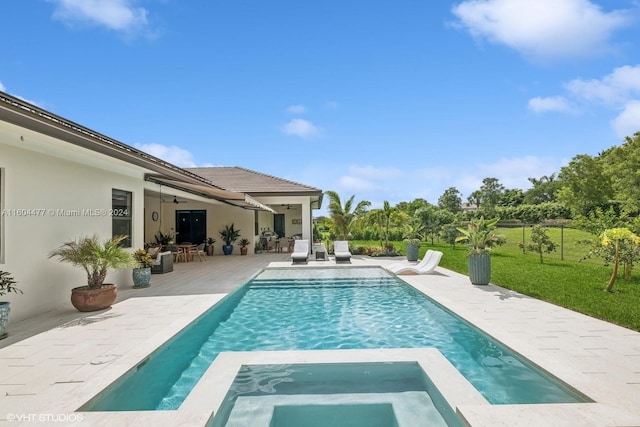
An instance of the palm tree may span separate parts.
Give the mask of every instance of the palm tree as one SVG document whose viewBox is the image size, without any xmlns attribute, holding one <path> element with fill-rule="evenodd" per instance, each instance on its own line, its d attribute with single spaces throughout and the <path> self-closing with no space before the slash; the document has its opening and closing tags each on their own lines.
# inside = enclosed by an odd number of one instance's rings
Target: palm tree
<svg viewBox="0 0 640 427">
<path fill-rule="evenodd" d="M 382 209 L 376 209 L 369 212 L 368 216 L 371 222 L 379 227 L 381 232 L 379 236 L 385 240 L 381 242 L 383 249 L 387 249 L 389 242 L 390 228 L 400 226 L 400 224 L 405 223 L 410 219 L 409 215 L 403 212 L 396 207 L 392 207 L 388 201 L 384 201 Z"/>
<path fill-rule="evenodd" d="M 329 197 L 329 205 L 328 207 L 329 215 L 332 221 L 332 228 L 337 240 L 344 240 L 348 239 L 349 234 L 357 219 L 365 213 L 367 209 L 371 204 L 369 201 L 360 201 L 354 206 L 355 195 L 353 195 L 342 205 L 340 197 L 337 192 L 329 190 L 324 193 Z"/>
</svg>

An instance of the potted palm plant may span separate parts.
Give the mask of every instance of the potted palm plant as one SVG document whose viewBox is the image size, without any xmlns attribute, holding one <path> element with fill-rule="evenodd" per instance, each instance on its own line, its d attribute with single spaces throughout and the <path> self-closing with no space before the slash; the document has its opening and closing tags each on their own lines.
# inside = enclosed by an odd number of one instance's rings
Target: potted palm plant
<svg viewBox="0 0 640 427">
<path fill-rule="evenodd" d="M 151 268 L 153 264 L 153 260 L 147 249 L 139 249 L 134 252 L 133 257 L 135 262 L 135 266 L 132 270 L 132 277 L 134 284 L 133 288 L 145 288 L 150 286 L 151 274 Z"/>
<path fill-rule="evenodd" d="M 240 247 L 241 255 L 247 255 L 248 249 L 247 247 L 249 244 L 250 243 L 248 239 L 244 238 L 238 241 Z"/>
<path fill-rule="evenodd" d="M 69 241 L 50 253 L 49 258 L 56 258 L 61 262 L 67 262 L 76 267 L 82 268 L 87 273 L 87 284 L 72 289 L 71 302 L 76 309 L 83 312 L 100 310 L 110 307 L 117 297 L 117 284 L 103 284 L 109 269 L 127 268 L 133 265 L 131 254 L 119 245 L 128 236 L 116 236 L 101 242 L 97 235 L 78 238 L 74 241 Z"/>
<path fill-rule="evenodd" d="M 0 296 L 3 296 L 8 293 L 18 293 L 22 294 L 22 291 L 15 286 L 16 282 L 10 273 L 4 271 L 0 271 Z M 0 339 L 5 338 L 8 334 L 6 332 L 9 318 L 10 306 L 10 302 L 6 301 L 2 301 L 0 304 Z"/>
<path fill-rule="evenodd" d="M 472 284 L 477 285 L 486 285 L 490 283 L 491 269 L 490 253 L 493 247 L 504 243 L 505 239 L 503 236 L 496 234 L 497 224 L 500 218 L 496 218 L 489 220 L 485 220 L 483 216 L 478 219 L 469 221 L 466 228 L 458 227 L 457 230 L 462 234 L 456 238 L 456 242 L 465 242 L 468 246 L 468 263 L 469 277 Z"/>
<path fill-rule="evenodd" d="M 224 243 L 223 247 L 223 251 L 225 255 L 230 255 L 233 251 L 233 244 L 240 236 L 240 230 L 235 229 L 233 222 L 230 226 L 228 225 L 222 230 L 218 231 Z"/>
</svg>

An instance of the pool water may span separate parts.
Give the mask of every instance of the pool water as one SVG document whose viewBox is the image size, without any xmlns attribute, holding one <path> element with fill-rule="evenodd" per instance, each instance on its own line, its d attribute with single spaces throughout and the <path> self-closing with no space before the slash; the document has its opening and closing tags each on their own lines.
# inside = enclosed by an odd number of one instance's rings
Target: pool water
<svg viewBox="0 0 640 427">
<path fill-rule="evenodd" d="M 318 269 L 306 268 L 273 270 L 268 269 L 229 295 L 149 359 L 148 363 L 124 380 L 118 382 L 97 399 L 84 406 L 81 410 L 145 410 L 178 408 L 218 354 L 225 351 L 402 348 L 434 347 L 438 349 L 491 404 L 565 403 L 584 402 L 585 398 L 535 367 L 530 363 L 410 286 L 379 268 Z"/>
</svg>

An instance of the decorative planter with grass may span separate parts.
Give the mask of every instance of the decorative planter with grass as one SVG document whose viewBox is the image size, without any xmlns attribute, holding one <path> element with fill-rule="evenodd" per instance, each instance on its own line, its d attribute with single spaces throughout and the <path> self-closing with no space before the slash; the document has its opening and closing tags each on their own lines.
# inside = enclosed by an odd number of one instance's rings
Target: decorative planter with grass
<svg viewBox="0 0 640 427">
<path fill-rule="evenodd" d="M 72 289 L 71 302 L 78 311 L 87 312 L 105 309 L 111 306 L 117 297 L 117 284 L 104 284 L 108 269 L 117 269 L 131 267 L 134 263 L 130 253 L 119 245 L 128 236 L 117 236 L 100 243 L 98 235 L 81 237 L 74 241 L 67 242 L 49 254 L 49 258 L 56 258 L 61 262 L 67 262 L 76 267 L 82 268 L 87 273 L 87 285 Z"/>
<path fill-rule="evenodd" d="M 9 272 L 0 271 L 0 296 L 3 296 L 8 293 L 18 293 L 22 294 L 22 291 L 15 286 L 16 282 Z M 4 338 L 8 335 L 7 331 L 7 327 L 9 319 L 10 307 L 10 302 L 6 301 L 0 301 L 0 339 Z"/>
<path fill-rule="evenodd" d="M 490 255 L 492 247 L 505 243 L 505 237 L 496 234 L 497 224 L 500 218 L 496 218 L 489 220 L 485 220 L 482 216 L 480 219 L 472 220 L 467 224 L 467 228 L 458 227 L 457 229 L 462 234 L 456 238 L 456 242 L 465 242 L 468 246 L 468 263 L 469 277 L 472 284 L 477 285 L 488 285 L 490 282 L 491 270 L 491 264 Z"/>
</svg>

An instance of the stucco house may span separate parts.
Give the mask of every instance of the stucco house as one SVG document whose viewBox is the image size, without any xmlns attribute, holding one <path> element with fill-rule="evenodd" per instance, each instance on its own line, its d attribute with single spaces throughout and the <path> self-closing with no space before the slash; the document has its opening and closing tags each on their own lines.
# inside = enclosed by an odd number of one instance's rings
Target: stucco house
<svg viewBox="0 0 640 427">
<path fill-rule="evenodd" d="M 69 305 L 70 289 L 85 283 L 84 273 L 48 258 L 49 253 L 63 243 L 81 236 L 96 234 L 103 239 L 119 234 L 130 235 L 126 245 L 132 251 L 154 241 L 158 231 L 175 234 L 176 238 L 200 243 L 205 236 L 217 239 L 216 250 L 222 245 L 218 231 L 232 222 L 250 242 L 250 254 L 263 229 L 278 227 L 287 236 L 295 234 L 312 238 L 312 211 L 321 207 L 323 190 L 241 168 L 206 168 L 184 169 L 0 91 L 0 270 L 12 273 L 25 295 L 6 295 L 2 298 L 12 303 L 12 322 L 50 310 L 54 306 Z M 107 279 L 124 286 L 132 285 L 130 270 L 112 273 Z"/>
</svg>

